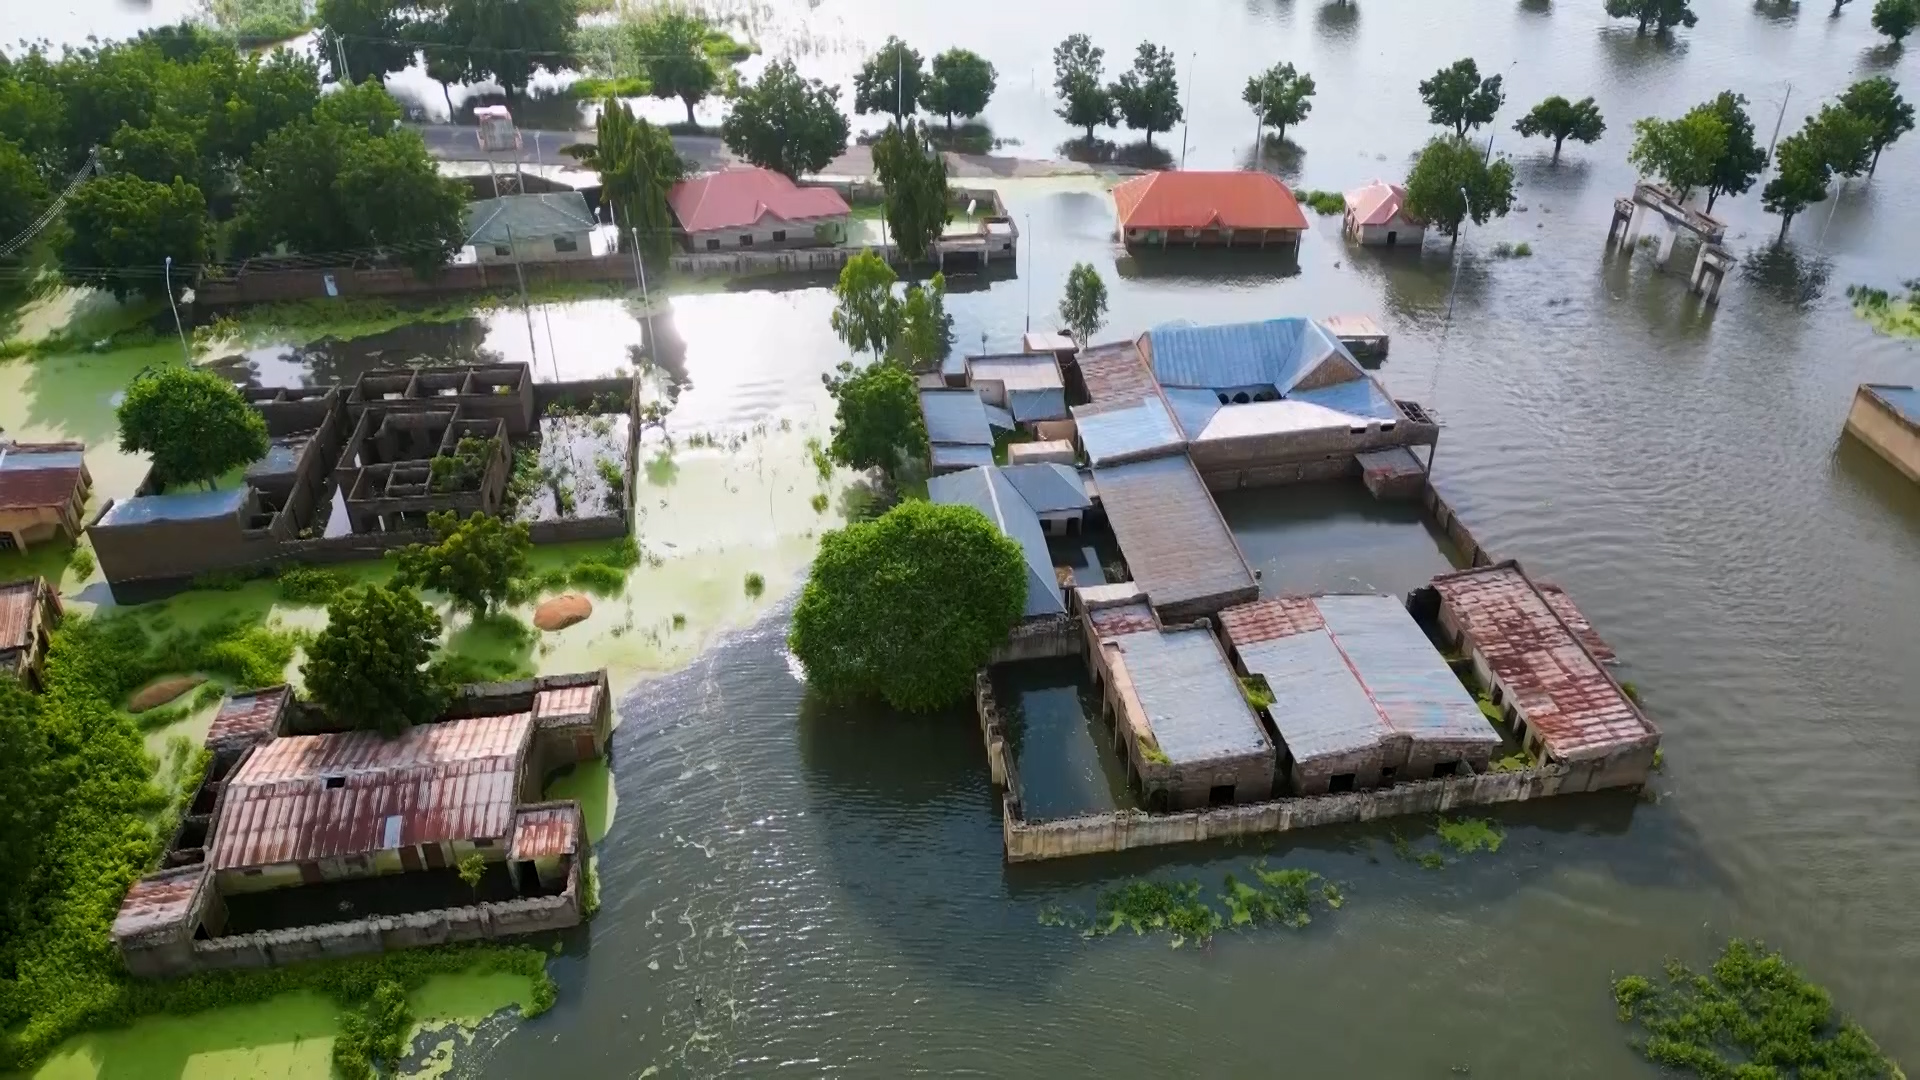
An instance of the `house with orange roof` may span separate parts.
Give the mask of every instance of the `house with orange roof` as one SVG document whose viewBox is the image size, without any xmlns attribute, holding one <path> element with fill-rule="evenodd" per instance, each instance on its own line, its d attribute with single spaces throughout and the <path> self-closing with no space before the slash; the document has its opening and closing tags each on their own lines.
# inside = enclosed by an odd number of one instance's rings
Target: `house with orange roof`
<svg viewBox="0 0 1920 1080">
<path fill-rule="evenodd" d="M 1424 240 L 1425 222 L 1408 213 L 1405 206 L 1407 194 L 1404 186 L 1380 180 L 1375 181 L 1345 194 L 1344 232 L 1363 246 L 1419 246 Z"/>
<path fill-rule="evenodd" d="M 1263 172 L 1208 172 L 1168 171 L 1141 176 L 1117 186 L 1113 191 L 1121 240 L 1129 247 L 1211 247 L 1295 249 L 1309 224 L 1292 192 L 1279 178 Z"/>
</svg>

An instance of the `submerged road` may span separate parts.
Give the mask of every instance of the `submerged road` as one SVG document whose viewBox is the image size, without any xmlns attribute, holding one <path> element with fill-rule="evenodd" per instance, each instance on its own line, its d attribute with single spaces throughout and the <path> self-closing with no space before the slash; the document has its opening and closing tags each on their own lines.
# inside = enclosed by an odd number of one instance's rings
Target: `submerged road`
<svg viewBox="0 0 1920 1080">
<path fill-rule="evenodd" d="M 469 125 L 415 124 L 406 125 L 420 134 L 434 158 L 452 161 L 485 161 L 492 157 L 503 162 L 515 161 L 515 154 L 488 155 L 479 148 L 477 127 Z M 517 158 L 523 163 L 565 167 L 578 165 L 576 161 L 561 150 L 568 145 L 595 142 L 598 136 L 593 129 L 577 130 L 520 129 L 521 147 Z M 716 136 L 676 136 L 673 140 L 676 150 L 703 171 L 722 168 L 739 162 Z"/>
</svg>

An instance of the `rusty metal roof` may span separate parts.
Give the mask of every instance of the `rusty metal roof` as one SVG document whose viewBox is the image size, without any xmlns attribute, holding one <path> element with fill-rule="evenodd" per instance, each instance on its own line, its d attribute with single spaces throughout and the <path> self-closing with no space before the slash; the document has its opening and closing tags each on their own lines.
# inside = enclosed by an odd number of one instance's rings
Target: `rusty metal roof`
<svg viewBox="0 0 1920 1080">
<path fill-rule="evenodd" d="M 1230 643 L 1238 647 L 1325 629 L 1324 620 L 1310 598 L 1291 596 L 1259 600 L 1225 609 L 1218 617 Z"/>
<path fill-rule="evenodd" d="M 1578 610 L 1565 590 L 1556 584 L 1544 581 L 1535 583 L 1538 590 L 1559 617 L 1581 640 L 1597 659 L 1605 663 L 1613 663 L 1617 658 L 1617 654 L 1600 636 L 1590 623 Z"/>
<path fill-rule="evenodd" d="M 224 701 L 211 724 L 204 742 L 209 746 L 225 743 L 269 738 L 274 735 L 277 722 L 291 697 L 291 690 L 284 685 L 259 690 L 234 693 Z"/>
<path fill-rule="evenodd" d="M 0 445 L 0 509 L 10 510 L 33 509 L 64 506 L 73 500 L 85 486 L 88 476 L 83 457 L 83 444 L 75 442 L 60 443 Z"/>
<path fill-rule="evenodd" d="M 1531 728 L 1539 732 L 1550 756 L 1564 761 L 1593 757 L 1659 737 L 1657 732 L 1637 709 L 1547 599 L 1515 563 L 1509 562 L 1438 577 L 1432 583 L 1466 637 L 1509 691 L 1510 701 Z"/>
<path fill-rule="evenodd" d="M 515 860 L 548 858 L 575 853 L 579 849 L 580 813 L 576 803 L 569 803 L 524 809 L 515 816 L 509 858 Z"/>
<path fill-rule="evenodd" d="M 1097 635 L 1101 637 L 1110 637 L 1156 629 L 1158 624 L 1150 607 L 1144 602 L 1092 609 L 1087 613 Z"/>
<path fill-rule="evenodd" d="M 191 865 L 158 872 L 136 881 L 125 896 L 113 924 L 112 936 L 117 941 L 159 934 L 166 931 L 184 932 L 207 876 L 207 866 Z"/>
<path fill-rule="evenodd" d="M 536 695 L 533 707 L 533 717 L 540 726 L 566 725 L 592 722 L 598 714 L 600 686 L 597 682 L 591 684 L 545 690 Z"/>
<path fill-rule="evenodd" d="M 0 585 L 0 650 L 22 649 L 30 644 L 37 617 L 38 603 L 45 583 L 39 577 Z"/>
<path fill-rule="evenodd" d="M 1245 599 L 1257 587 L 1253 574 L 1198 472 L 1184 454 L 1093 470 L 1097 487 L 1111 527 L 1134 581 L 1147 593 L 1155 609 L 1221 597 L 1223 603 Z"/>
<path fill-rule="evenodd" d="M 1076 358 L 1090 401 L 1096 404 L 1113 402 L 1130 406 L 1146 396 L 1157 394 L 1159 387 L 1136 340 L 1096 346 L 1083 351 Z"/>
<path fill-rule="evenodd" d="M 533 715 L 525 713 L 421 725 L 390 741 L 371 731 L 282 738 L 265 743 L 252 753 L 229 780 L 214 828 L 208 861 L 217 870 L 270 865 L 370 852 L 444 840 L 505 837 L 512 822 L 520 770 L 531 738 Z"/>
</svg>

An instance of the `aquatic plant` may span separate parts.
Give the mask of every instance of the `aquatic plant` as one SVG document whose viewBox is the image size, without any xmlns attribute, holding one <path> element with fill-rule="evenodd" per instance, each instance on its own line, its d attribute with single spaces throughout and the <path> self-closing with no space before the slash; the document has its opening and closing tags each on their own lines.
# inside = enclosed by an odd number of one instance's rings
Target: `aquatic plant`
<svg viewBox="0 0 1920 1080">
<path fill-rule="evenodd" d="M 1343 194 L 1338 192 L 1310 190 L 1296 192 L 1299 201 L 1323 216 L 1343 215 L 1346 209 L 1346 202 Z"/>
<path fill-rule="evenodd" d="M 568 581 L 572 585 L 600 595 L 615 595 L 624 590 L 626 583 L 626 571 L 598 562 L 588 561 L 574 565 L 568 573 Z"/>
<path fill-rule="evenodd" d="M 1635 706 L 1641 706 L 1641 697 L 1637 684 L 1631 681 L 1622 680 L 1619 685 L 1622 692 Z"/>
<path fill-rule="evenodd" d="M 744 582 L 744 589 L 746 596 L 750 599 L 758 599 L 765 591 L 765 581 L 763 576 L 757 572 L 749 572 L 746 576 Z"/>
<path fill-rule="evenodd" d="M 281 598 L 292 603 L 315 605 L 324 605 L 349 585 L 346 577 L 338 572 L 312 567 L 293 565 L 281 569 L 278 575 Z"/>
<path fill-rule="evenodd" d="M 687 618 L 685 614 L 676 612 L 671 616 L 671 624 L 673 629 L 678 630 L 683 629 L 687 623 Z"/>
<path fill-rule="evenodd" d="M 1436 831 L 1442 842 L 1461 855 L 1483 850 L 1490 852 L 1497 851 L 1504 840 L 1504 832 L 1485 819 L 1465 818 L 1451 821 L 1443 818 L 1436 825 Z"/>
<path fill-rule="evenodd" d="M 1101 893 L 1096 904 L 1096 921 L 1087 934 L 1105 936 L 1125 927 L 1138 935 L 1153 930 L 1167 930 L 1174 934 L 1176 948 L 1190 940 L 1205 944 L 1223 924 L 1223 917 L 1201 898 L 1202 887 L 1198 881 L 1170 882 L 1140 879 Z"/>
<path fill-rule="evenodd" d="M 1139 752 L 1143 760 L 1149 763 L 1159 765 L 1171 765 L 1171 760 L 1158 745 L 1156 740 L 1149 735 L 1142 735 L 1137 741 Z"/>
<path fill-rule="evenodd" d="M 830 501 L 827 495 L 823 493 L 817 493 L 811 498 L 810 503 L 814 511 L 818 514 L 825 514 L 829 508 Z"/>
<path fill-rule="evenodd" d="M 1317 873 L 1302 869 L 1269 870 L 1263 862 L 1254 864 L 1252 872 L 1260 886 L 1254 886 L 1238 880 L 1231 873 L 1226 876 L 1221 901 L 1227 909 L 1229 925 L 1240 926 L 1277 923 L 1294 928 L 1304 927 L 1311 922 L 1310 910 L 1315 895 L 1311 887 L 1321 878 Z M 1343 901 L 1336 888 L 1329 906 L 1336 907 Z"/>
<path fill-rule="evenodd" d="M 1729 940 L 1708 974 L 1697 974 L 1678 961 L 1667 962 L 1664 985 L 1639 974 L 1615 979 L 1611 988 L 1621 1022 L 1638 1024 L 1646 1037 L 1634 1039 L 1635 1048 L 1655 1064 L 1709 1078 L 1803 1077 L 1898 1078 L 1905 1075 L 1856 1022 L 1835 1012 L 1829 992 L 1811 983 L 1780 955 L 1757 941 Z"/>
<path fill-rule="evenodd" d="M 1532 253 L 1529 243 L 1523 242 L 1516 244 L 1505 242 L 1500 242 L 1493 248 L 1493 255 L 1497 258 L 1505 259 L 1530 257 Z"/>
<path fill-rule="evenodd" d="M 809 437 L 806 443 L 806 448 L 820 480 L 825 482 L 831 479 L 834 466 L 821 441 L 816 437 Z"/>
</svg>

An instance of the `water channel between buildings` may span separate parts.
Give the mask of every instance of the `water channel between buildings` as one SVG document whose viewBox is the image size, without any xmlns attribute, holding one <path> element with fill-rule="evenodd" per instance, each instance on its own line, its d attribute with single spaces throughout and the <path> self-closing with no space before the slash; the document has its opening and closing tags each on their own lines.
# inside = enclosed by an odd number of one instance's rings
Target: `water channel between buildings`
<svg viewBox="0 0 1920 1080">
<path fill-rule="evenodd" d="M 1872 454 L 1837 439 L 1856 382 L 1920 380 L 1912 346 L 1872 335 L 1840 297 L 1849 282 L 1892 285 L 1913 273 L 1908 240 L 1920 227 L 1920 136 L 1892 147 L 1878 173 L 1797 221 L 1788 254 L 1766 253 L 1776 225 L 1750 196 L 1723 204 L 1741 262 L 1717 310 L 1700 311 L 1677 276 L 1602 248 L 1634 117 L 1671 114 L 1728 87 L 1748 94 L 1764 135 L 1789 78 L 1788 131 L 1818 99 L 1884 63 L 1899 78 L 1914 62 L 1877 53 L 1860 4 L 1835 21 L 1813 0 L 1786 18 L 1742 1 L 1696 0 L 1700 26 L 1663 45 L 1604 24 L 1597 3 L 1212 1 L 1177 17 L 1158 3 L 977 4 L 962 17 L 932 4 L 827 0 L 758 5 L 769 53 L 797 50 L 807 71 L 842 79 L 863 47 L 897 31 L 922 48 L 973 47 L 1000 65 L 1001 88 L 987 119 L 1037 157 L 1071 134 L 1049 114 L 1047 52 L 1066 32 L 1091 31 L 1115 70 L 1143 36 L 1174 47 L 1195 86 L 1189 165 L 1227 168 L 1248 160 L 1252 133 L 1238 84 L 1258 66 L 1293 59 L 1320 83 L 1313 116 L 1269 164 L 1305 186 L 1338 190 L 1401 169 L 1429 132 L 1413 85 L 1437 66 L 1469 53 L 1509 82 L 1495 149 L 1514 154 L 1526 209 L 1463 239 L 1451 321 L 1447 247 L 1383 255 L 1344 248 L 1333 220 L 1319 220 L 1296 267 L 1233 259 L 1115 259 L 1111 203 L 1096 180 L 1009 181 L 1004 192 L 1027 237 L 1022 277 L 951 297 L 959 349 L 1012 344 L 1029 314 L 1044 327 L 1071 263 L 1091 260 L 1110 280 L 1114 338 L 1176 318 L 1208 323 L 1290 314 L 1374 313 L 1395 336 L 1381 375 L 1395 395 L 1433 405 L 1445 422 L 1436 481 L 1485 546 L 1566 587 L 1610 643 L 1667 737 L 1656 800 L 1583 796 L 1503 810 L 1507 846 L 1436 873 L 1390 856 L 1383 826 L 1291 835 L 1264 854 L 1338 881 L 1349 903 L 1301 932 L 1228 933 L 1203 950 L 1040 925 L 1047 906 L 1089 908 L 1099 888 L 1155 871 L 1217 885 L 1264 850 L 1210 846 L 1015 868 L 1001 863 L 998 810 L 970 714 L 905 719 L 809 701 L 784 650 L 785 605 L 695 657 L 614 654 L 626 693 L 612 755 L 621 813 L 599 848 L 603 907 L 586 941 L 553 962 L 562 997 L 554 1012 L 461 1059 L 475 1076 L 535 1076 L 563 1060 L 574 1076 L 971 1073 L 996 1076 L 1266 1075 L 1353 1076 L 1644 1076 L 1606 992 L 1609 975 L 1707 956 L 1730 934 L 1758 935 L 1788 951 L 1899 1059 L 1920 1062 L 1920 941 L 1910 931 L 1919 877 L 1920 493 Z M 765 431 L 791 461 L 723 475 L 724 448 L 685 452 L 640 501 L 653 507 L 641 535 L 687 557 L 781 539 L 788 589 L 806 555 L 804 434 L 825 430 L 819 376 L 845 356 L 827 328 L 830 294 L 811 286 L 674 297 L 672 329 L 685 344 L 672 431 Z M 1439 542 L 1416 520 L 1325 488 L 1232 495 L 1222 505 L 1267 589 L 1403 591 L 1446 565 Z M 245 359 L 261 382 L 336 376 L 381 363 L 496 355 L 588 375 L 630 364 L 639 326 L 618 300 L 535 307 L 533 342 L 521 312 L 398 331 L 386 341 L 259 349 Z M 1088 724 L 1067 669 L 1026 687 L 1026 740 L 1062 747 L 1065 801 L 1115 797 Z M 1598 96 L 1609 130 L 1596 147 L 1570 146 L 1558 168 L 1509 130 L 1524 106 L 1550 93 Z M 32 429 L 105 428 L 49 409 L 68 392 L 29 372 L 0 419 Z M 120 34 L 163 16 L 93 0 L 77 22 Z M 754 480 L 764 482 L 767 516 L 713 500 Z M 1493 258 L 1500 240 L 1531 243 L 1532 259 Z M 55 33 L 31 12 L 22 33 Z"/>
</svg>

